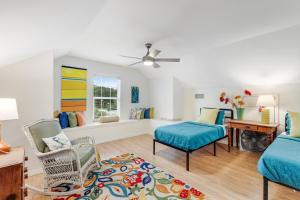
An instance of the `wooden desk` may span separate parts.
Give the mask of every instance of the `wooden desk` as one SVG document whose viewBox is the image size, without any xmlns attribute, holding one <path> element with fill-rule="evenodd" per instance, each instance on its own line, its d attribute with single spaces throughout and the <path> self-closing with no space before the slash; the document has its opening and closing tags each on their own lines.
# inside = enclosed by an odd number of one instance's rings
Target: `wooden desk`
<svg viewBox="0 0 300 200">
<path fill-rule="evenodd" d="M 254 131 L 260 133 L 269 135 L 268 136 L 270 144 L 274 139 L 276 136 L 277 130 L 277 126 L 278 128 L 279 124 L 263 124 L 255 121 L 241 120 L 229 120 L 228 123 L 228 143 L 229 141 L 232 147 L 233 145 L 233 134 L 232 130 L 235 129 L 236 129 L 236 146 L 239 147 L 239 140 L 240 130 L 247 130 Z"/>
<path fill-rule="evenodd" d="M 24 163 L 28 158 L 24 155 L 25 153 L 24 148 L 20 147 L 15 147 L 17 148 L 11 148 L 11 151 L 7 154 L 0 154 L 0 199 L 11 200 L 24 200 L 25 196 L 27 196 L 27 191 L 25 187 L 24 189 L 24 178 L 28 178 L 27 172 L 27 168 L 24 167 Z"/>
</svg>

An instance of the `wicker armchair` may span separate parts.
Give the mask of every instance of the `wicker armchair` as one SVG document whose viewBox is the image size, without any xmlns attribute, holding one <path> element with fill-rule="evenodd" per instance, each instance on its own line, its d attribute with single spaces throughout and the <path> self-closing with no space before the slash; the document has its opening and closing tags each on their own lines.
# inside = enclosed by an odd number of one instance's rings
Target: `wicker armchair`
<svg viewBox="0 0 300 200">
<path fill-rule="evenodd" d="M 91 137 L 84 137 L 76 139 L 71 141 L 72 147 L 70 148 L 65 148 L 53 151 L 49 151 L 48 147 L 46 145 L 43 141 L 42 138 L 55 136 L 61 132 L 60 123 L 56 120 L 41 120 L 30 125 L 24 127 L 24 131 L 35 153 L 42 164 L 44 173 L 44 191 L 48 191 L 52 187 L 58 186 L 63 183 L 69 183 L 78 185 L 82 186 L 87 175 L 89 171 L 98 167 L 99 167 L 99 156 L 97 156 L 97 151 L 95 145 L 94 139 Z"/>
</svg>

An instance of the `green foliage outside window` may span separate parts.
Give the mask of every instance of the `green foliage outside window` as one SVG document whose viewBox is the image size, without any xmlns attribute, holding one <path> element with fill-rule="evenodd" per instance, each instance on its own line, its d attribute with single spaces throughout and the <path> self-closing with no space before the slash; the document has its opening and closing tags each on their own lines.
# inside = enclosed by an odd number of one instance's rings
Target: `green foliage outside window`
<svg viewBox="0 0 300 200">
<path fill-rule="evenodd" d="M 96 119 L 102 116 L 117 115 L 118 113 L 118 91 L 117 87 L 110 87 L 106 85 L 97 84 L 94 84 L 94 119 Z M 115 79 L 112 81 L 112 79 L 109 81 L 112 82 L 114 81 L 118 84 L 119 79 Z M 101 80 L 96 80 L 101 83 Z"/>
</svg>

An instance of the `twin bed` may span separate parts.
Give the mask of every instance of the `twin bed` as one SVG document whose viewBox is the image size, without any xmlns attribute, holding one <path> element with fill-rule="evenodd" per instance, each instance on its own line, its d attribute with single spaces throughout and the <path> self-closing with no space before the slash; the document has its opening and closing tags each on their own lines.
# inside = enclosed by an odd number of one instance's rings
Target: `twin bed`
<svg viewBox="0 0 300 200">
<path fill-rule="evenodd" d="M 192 152 L 208 145 L 213 144 L 214 146 L 214 157 L 216 154 L 216 142 L 225 138 L 228 137 L 226 127 L 226 125 L 216 125 L 206 124 L 197 122 L 187 121 L 189 122 L 184 122 L 176 124 L 165 126 L 159 127 L 155 130 L 153 142 L 153 155 L 155 155 L 155 143 L 157 142 L 168 146 L 184 152 L 186 153 L 186 170 L 189 171 L 189 156 Z M 225 119 L 233 119 L 233 110 L 229 109 L 219 109 L 220 111 L 224 111 L 225 115 L 224 116 Z M 228 142 L 228 151 L 230 151 L 230 142 Z"/>
<path fill-rule="evenodd" d="M 270 181 L 293 189 L 299 191 L 300 189 L 300 138 L 293 138 L 284 132 L 278 136 L 268 148 L 264 152 L 258 162 L 258 171 L 263 177 L 263 199 L 268 200 L 268 182 Z M 227 137 L 232 139 L 227 134 L 226 125 L 213 125 L 189 121 L 171 125 L 159 127 L 156 129 L 153 141 L 153 153 L 155 156 L 155 143 L 157 142 L 187 153 L 186 154 L 186 170 L 189 171 L 189 154 L 196 150 L 211 144 L 214 144 L 214 157 L 216 154 L 216 142 Z M 229 109 L 218 109 L 225 112 L 225 118 L 233 119 L 233 110 Z M 230 153 L 230 141 L 228 141 L 228 150 Z"/>
<path fill-rule="evenodd" d="M 263 177 L 263 199 L 268 200 L 268 183 L 269 181 L 300 191 L 300 138 L 294 138 L 288 135 L 284 132 L 277 137 L 274 141 L 265 151 L 261 157 L 258 163 L 258 170 Z"/>
</svg>

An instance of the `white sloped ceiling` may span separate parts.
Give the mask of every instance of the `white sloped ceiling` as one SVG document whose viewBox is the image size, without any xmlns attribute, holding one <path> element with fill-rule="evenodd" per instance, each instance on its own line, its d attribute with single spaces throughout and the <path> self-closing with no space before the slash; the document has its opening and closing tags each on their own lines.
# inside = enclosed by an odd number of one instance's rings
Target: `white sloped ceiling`
<svg viewBox="0 0 300 200">
<path fill-rule="evenodd" d="M 161 57 L 180 57 L 183 61 L 179 63 L 162 63 L 160 69 L 155 69 L 141 65 L 134 67 L 150 78 L 155 78 L 167 75 L 176 77 L 184 83 L 194 86 L 209 84 L 272 84 L 290 82 L 297 82 L 300 78 L 299 70 L 300 34 L 300 1 L 296 0 L 182 0 L 110 0 L 106 1 L 90 0 L 71 1 L 66 0 L 38 1 L 11 1 L 0 1 L 0 65 L 4 65 L 47 50 L 54 50 L 57 56 L 66 55 L 66 54 L 124 66 L 136 61 L 120 57 L 119 54 L 142 57 L 145 53 L 144 43 L 152 42 L 155 48 L 162 50 Z"/>
</svg>

